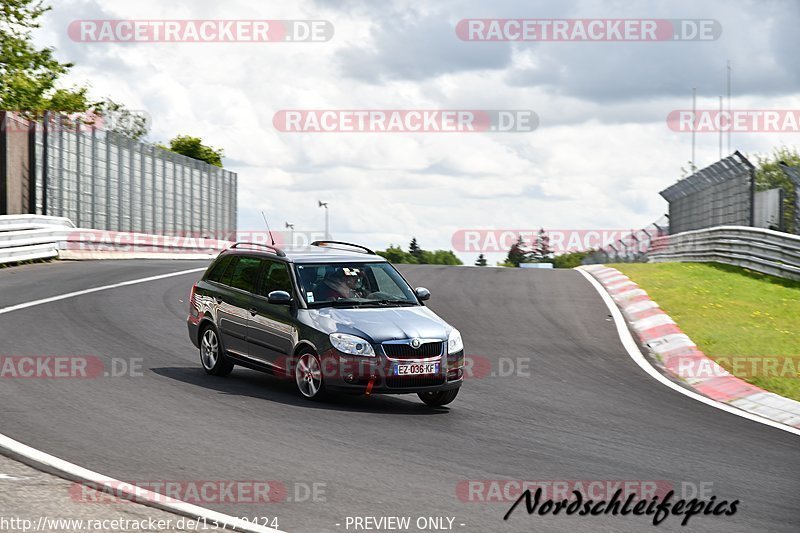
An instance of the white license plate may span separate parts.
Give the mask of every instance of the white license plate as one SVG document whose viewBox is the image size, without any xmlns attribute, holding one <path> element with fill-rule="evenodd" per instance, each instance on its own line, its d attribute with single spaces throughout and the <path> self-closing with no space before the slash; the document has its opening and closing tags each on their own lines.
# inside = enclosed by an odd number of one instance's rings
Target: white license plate
<svg viewBox="0 0 800 533">
<path fill-rule="evenodd" d="M 401 364 L 395 363 L 394 368 L 394 374 L 399 376 L 406 375 L 415 375 L 436 374 L 439 370 L 439 363 L 419 363 Z"/>
</svg>

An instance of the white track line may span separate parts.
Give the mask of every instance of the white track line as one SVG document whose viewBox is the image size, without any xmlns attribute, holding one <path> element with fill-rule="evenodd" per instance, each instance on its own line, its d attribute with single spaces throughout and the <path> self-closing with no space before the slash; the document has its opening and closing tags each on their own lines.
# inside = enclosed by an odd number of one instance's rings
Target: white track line
<svg viewBox="0 0 800 533">
<path fill-rule="evenodd" d="M 591 283 L 600 295 L 608 308 L 613 318 L 621 341 L 629 355 L 646 373 L 664 385 L 682 394 L 705 404 L 741 417 L 756 422 L 800 436 L 800 429 L 785 425 L 739 409 L 724 403 L 711 399 L 696 392 L 687 389 L 671 381 L 650 364 L 639 349 L 629 330 L 621 312 L 609 294 L 597 280 L 589 273 L 578 267 L 577 270 Z"/>
<path fill-rule="evenodd" d="M 246 521 L 198 506 L 177 500 L 102 475 L 28 446 L 0 434 L 0 446 L 10 457 L 72 481 L 75 481 L 146 506 L 156 508 L 191 518 L 205 517 L 208 523 L 217 522 L 222 530 L 222 524 L 226 524 L 227 528 L 250 533 L 282 533 L 277 530 Z"/>
<path fill-rule="evenodd" d="M 0 434 L 0 447 L 6 455 L 44 471 L 52 473 L 68 480 L 80 482 L 112 494 L 117 494 L 141 504 L 192 518 L 205 517 L 210 524 L 215 521 L 221 525 L 225 524 L 233 530 L 249 533 L 282 533 L 281 531 L 243 520 L 192 504 L 168 498 L 151 491 L 129 486 L 121 481 L 111 478 L 58 458 Z M 1 314 L 88 294 L 202 271 L 207 268 L 196 268 L 133 280 L 64 294 L 7 307 L 0 309 Z"/>
<path fill-rule="evenodd" d="M 0 309 L 0 314 L 4 314 L 10 312 L 79 296 L 96 292 L 153 281 L 186 274 L 198 272 L 206 270 L 206 267 L 186 270 L 132 280 L 114 284 L 77 291 L 24 303 L 10 306 Z"/>
</svg>

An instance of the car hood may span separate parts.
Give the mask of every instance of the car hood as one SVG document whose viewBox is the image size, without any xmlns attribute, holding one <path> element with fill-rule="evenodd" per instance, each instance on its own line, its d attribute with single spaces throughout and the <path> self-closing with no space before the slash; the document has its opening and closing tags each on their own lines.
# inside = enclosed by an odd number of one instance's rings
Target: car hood
<svg viewBox="0 0 800 533">
<path fill-rule="evenodd" d="M 423 339 L 447 339 L 452 327 L 425 306 L 413 306 L 411 307 L 398 307 L 347 309 L 328 307 L 309 310 L 309 318 L 315 328 L 326 333 L 340 332 L 356 335 L 377 344 L 386 341 L 418 338 Z"/>
</svg>

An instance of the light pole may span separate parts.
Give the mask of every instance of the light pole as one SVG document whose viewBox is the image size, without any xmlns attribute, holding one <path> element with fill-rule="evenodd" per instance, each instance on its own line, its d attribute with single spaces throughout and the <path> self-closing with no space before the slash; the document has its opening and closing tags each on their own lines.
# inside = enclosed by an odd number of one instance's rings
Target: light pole
<svg viewBox="0 0 800 533">
<path fill-rule="evenodd" d="M 290 246 L 294 246 L 294 224 L 286 222 L 285 223 L 285 227 L 286 229 L 290 229 Z"/>
<path fill-rule="evenodd" d="M 329 222 L 328 207 L 328 203 L 326 202 L 318 201 L 319 205 L 319 207 L 324 207 L 325 209 L 325 240 L 329 240 L 330 236 L 329 235 Z"/>
</svg>

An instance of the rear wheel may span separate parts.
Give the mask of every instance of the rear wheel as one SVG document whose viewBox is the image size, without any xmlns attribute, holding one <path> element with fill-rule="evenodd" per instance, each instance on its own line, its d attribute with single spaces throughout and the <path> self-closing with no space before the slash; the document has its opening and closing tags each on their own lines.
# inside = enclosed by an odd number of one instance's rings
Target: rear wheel
<svg viewBox="0 0 800 533">
<path fill-rule="evenodd" d="M 457 396 L 460 388 L 442 391 L 418 393 L 418 397 L 428 406 L 438 407 L 446 405 L 452 402 Z"/>
<path fill-rule="evenodd" d="M 298 390 L 305 398 L 314 400 L 319 399 L 323 396 L 325 388 L 320 361 L 317 355 L 311 352 L 306 352 L 299 355 L 295 368 L 295 379 Z"/>
<path fill-rule="evenodd" d="M 205 371 L 209 374 L 219 376 L 226 376 L 232 372 L 234 365 L 224 353 L 219 338 L 216 328 L 212 325 L 206 326 L 201 335 L 200 350 L 200 355 L 201 363 Z"/>
</svg>

